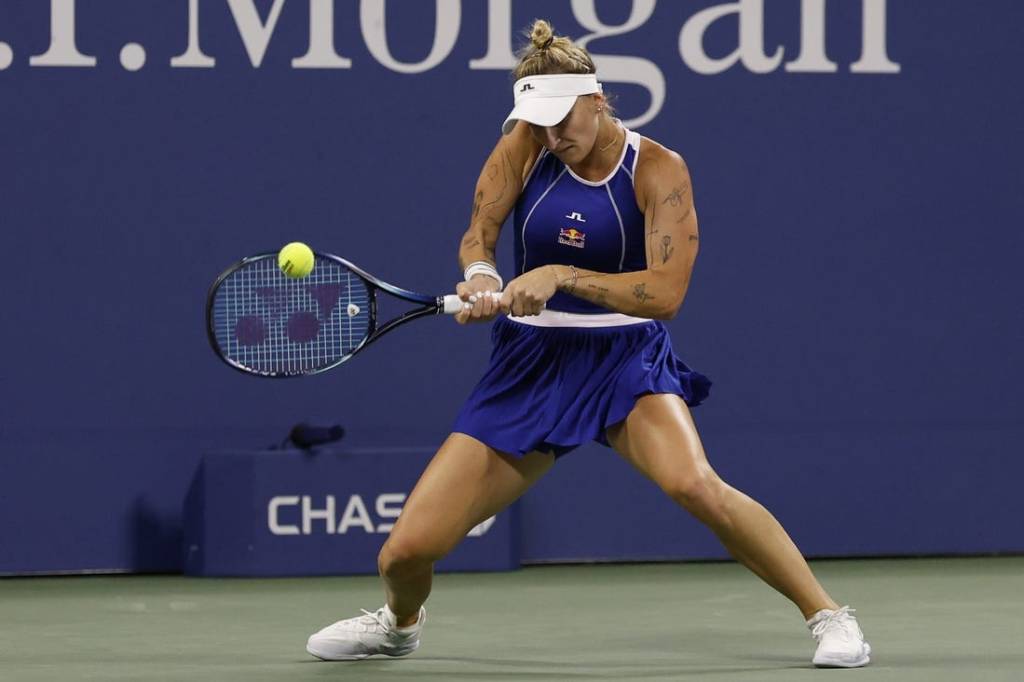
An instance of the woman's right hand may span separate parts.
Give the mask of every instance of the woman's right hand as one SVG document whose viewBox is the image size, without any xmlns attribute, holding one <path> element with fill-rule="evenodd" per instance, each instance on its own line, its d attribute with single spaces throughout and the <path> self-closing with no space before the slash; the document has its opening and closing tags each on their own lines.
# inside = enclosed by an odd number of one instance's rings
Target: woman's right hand
<svg viewBox="0 0 1024 682">
<path fill-rule="evenodd" d="M 455 321 L 462 325 L 471 322 L 485 322 L 494 319 L 501 311 L 499 304 L 498 283 L 494 278 L 481 274 L 476 274 L 471 280 L 461 282 L 456 285 L 456 294 L 465 302 L 470 303 L 472 307 L 466 308 L 454 315 Z"/>
</svg>

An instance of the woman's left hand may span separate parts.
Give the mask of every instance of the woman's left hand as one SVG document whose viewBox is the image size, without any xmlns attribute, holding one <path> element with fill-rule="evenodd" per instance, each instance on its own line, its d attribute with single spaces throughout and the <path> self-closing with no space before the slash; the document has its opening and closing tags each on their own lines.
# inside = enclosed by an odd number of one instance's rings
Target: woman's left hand
<svg viewBox="0 0 1024 682">
<path fill-rule="evenodd" d="M 538 315 L 544 308 L 547 301 L 556 293 L 558 285 L 558 277 L 556 266 L 548 265 L 530 271 L 512 280 L 505 286 L 499 304 L 503 312 L 516 316 Z"/>
</svg>

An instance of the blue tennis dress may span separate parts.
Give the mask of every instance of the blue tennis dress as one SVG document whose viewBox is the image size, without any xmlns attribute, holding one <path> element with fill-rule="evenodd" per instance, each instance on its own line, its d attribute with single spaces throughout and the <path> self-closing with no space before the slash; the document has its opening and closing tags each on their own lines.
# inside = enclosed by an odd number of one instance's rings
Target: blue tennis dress
<svg viewBox="0 0 1024 682">
<path fill-rule="evenodd" d="M 710 381 L 675 357 L 666 327 L 662 322 L 624 315 L 558 291 L 540 316 L 496 318 L 492 330 L 493 348 L 489 367 L 457 416 L 453 430 L 471 436 L 504 453 L 521 456 L 533 450 L 552 451 L 558 457 L 593 439 L 608 446 L 605 429 L 625 419 L 641 395 L 660 393 L 680 395 L 690 407 L 698 405 L 709 395 Z M 645 270 L 644 217 L 636 203 L 633 182 L 640 144 L 640 134 L 628 130 L 621 159 L 609 176 L 597 183 L 581 178 L 546 149 L 541 151 L 514 209 L 515 266 L 517 275 L 547 264 L 563 264 L 600 272 L 616 273 Z"/>
</svg>

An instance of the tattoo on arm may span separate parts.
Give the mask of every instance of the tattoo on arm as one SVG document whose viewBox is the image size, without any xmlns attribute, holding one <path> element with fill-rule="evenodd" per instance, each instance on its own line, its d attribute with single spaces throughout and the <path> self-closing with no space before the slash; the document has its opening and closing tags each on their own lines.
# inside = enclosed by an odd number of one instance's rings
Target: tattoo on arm
<svg viewBox="0 0 1024 682">
<path fill-rule="evenodd" d="M 634 297 L 640 302 L 643 303 L 656 297 L 647 293 L 645 289 L 646 285 L 645 283 L 639 283 L 634 286 L 633 293 Z"/>
<path fill-rule="evenodd" d="M 475 232 L 469 232 L 463 239 L 461 243 L 461 249 L 473 249 L 482 246 L 486 256 L 492 260 L 494 259 L 494 249 L 484 245 L 480 237 Z"/>
<path fill-rule="evenodd" d="M 690 234 L 688 240 L 688 241 L 693 242 L 698 242 L 699 238 L 697 234 Z"/>
<path fill-rule="evenodd" d="M 502 186 L 496 198 L 482 205 L 479 209 L 483 210 L 488 209 L 499 202 L 504 198 L 511 183 L 511 179 L 514 174 L 510 153 L 506 150 L 503 154 L 503 162 L 501 167 L 502 179 Z M 488 168 L 488 174 L 491 180 L 495 179 L 498 173 L 498 169 L 497 165 L 493 164 Z"/>
<path fill-rule="evenodd" d="M 685 197 L 689 191 L 689 182 L 684 182 L 684 183 L 674 188 L 663 201 L 662 204 L 668 204 L 673 207 L 678 207 L 682 205 Z"/>
<path fill-rule="evenodd" d="M 606 302 L 609 289 L 605 287 L 592 283 L 587 283 L 585 286 L 585 290 L 591 294 L 591 300 L 600 305 L 604 305 Z"/>
<path fill-rule="evenodd" d="M 674 247 L 671 246 L 671 236 L 664 236 L 662 239 L 662 264 L 666 264 L 669 259 L 674 251 Z"/>
<path fill-rule="evenodd" d="M 607 276 L 610 273 L 602 273 L 593 272 L 585 274 L 578 274 L 576 290 L 581 290 L 581 293 L 586 294 L 585 298 L 599 305 L 605 305 L 607 300 L 607 295 L 611 292 L 608 288 L 600 284 L 599 280 Z"/>
<path fill-rule="evenodd" d="M 657 205 L 651 207 L 651 217 L 649 229 L 646 234 L 647 238 L 645 245 L 646 247 L 646 261 L 648 264 L 652 262 L 654 253 L 652 244 L 653 236 L 659 232 L 656 221 L 657 221 Z"/>
<path fill-rule="evenodd" d="M 501 162 L 492 163 L 487 166 L 484 172 L 489 181 L 495 182 L 500 173 L 502 177 L 502 186 L 493 200 L 485 201 L 485 193 L 483 189 L 479 189 L 475 195 L 472 210 L 472 220 L 476 221 L 488 209 L 502 201 L 513 185 L 514 170 L 510 153 L 506 150 L 502 154 Z M 492 260 L 496 259 L 494 247 L 484 243 L 474 235 L 470 234 L 462 242 L 463 248 L 473 248 L 482 246 L 486 257 Z"/>
</svg>

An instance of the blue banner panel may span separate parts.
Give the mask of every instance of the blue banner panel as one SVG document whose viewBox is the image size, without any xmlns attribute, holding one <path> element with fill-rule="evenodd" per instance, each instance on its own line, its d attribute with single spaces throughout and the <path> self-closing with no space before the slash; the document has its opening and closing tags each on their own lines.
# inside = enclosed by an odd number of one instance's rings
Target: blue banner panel
<svg viewBox="0 0 1024 682">
<path fill-rule="evenodd" d="M 217 452 L 204 455 L 187 496 L 184 513 L 184 572 L 196 576 L 290 576 L 347 574 L 377 574 L 377 554 L 400 513 L 406 499 L 433 452 L 350 453 L 319 449 L 314 455 L 292 451 Z M 476 526 L 450 555 L 436 565 L 438 571 L 484 571 L 509 570 L 519 566 L 515 505 Z"/>
<path fill-rule="evenodd" d="M 203 321 L 205 295 L 215 276 L 240 258 L 298 240 L 339 255 L 395 285 L 432 294 L 451 293 L 462 274 L 457 253 L 471 217 L 475 184 L 513 102 L 510 74 L 526 29 L 537 16 L 586 47 L 624 125 L 682 155 L 690 171 L 701 246 L 682 308 L 668 324 L 678 356 L 714 381 L 711 397 L 694 412 L 712 463 L 780 515 L 809 552 L 1005 551 L 1019 546 L 1019 531 L 998 516 L 1012 511 L 1023 435 L 1024 90 L 1024 3 L 1019 0 L 507 0 L 0 0 L 0 228 L 7 258 L 0 272 L 0 351 L 0 573 L 181 570 L 182 503 L 202 452 L 265 448 L 300 421 L 343 424 L 348 448 L 436 448 L 488 363 L 490 327 L 434 318 L 400 328 L 334 371 L 300 380 L 262 381 L 230 370 L 210 352 Z M 718 546 L 698 527 L 619 474 L 608 452 L 589 462 L 581 450 L 540 484 L 525 538 L 531 560 L 720 555 Z M 373 515 L 379 495 L 405 490 L 382 483 L 380 489 L 267 490 L 300 502 L 279 507 L 283 525 L 300 524 L 305 495 L 312 515 L 334 497 L 336 527 L 355 493 Z M 807 507 L 838 504 L 844 514 L 875 514 L 837 539 L 833 527 L 813 520 Z M 504 281 L 516 277 L 507 225 L 496 249 Z M 929 526 L 928 509 L 949 515 Z"/>
<path fill-rule="evenodd" d="M 1001 446 L 1008 434 L 998 429 L 967 430 L 938 427 L 924 434 L 911 424 L 902 428 L 856 436 L 837 444 L 830 430 L 791 433 L 766 430 L 724 433 L 710 428 L 702 437 L 710 461 L 725 481 L 762 504 L 778 519 L 802 552 L 809 557 L 887 556 L 1008 553 L 1024 553 L 1024 496 L 1018 491 L 1024 468 L 1017 454 Z M 624 561 L 728 559 L 728 553 L 712 533 L 609 449 L 594 445 L 568 455 L 521 500 L 522 563 L 544 563 L 564 561 Z M 918 457 L 892 457 L 893 450 L 918 453 Z M 966 454 L 952 457 L 943 456 L 943 446 Z"/>
</svg>

